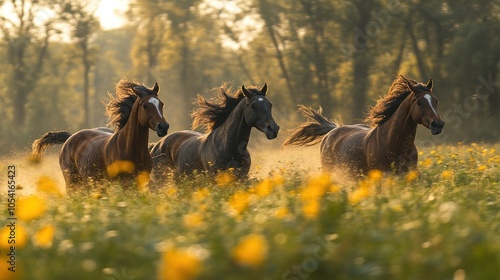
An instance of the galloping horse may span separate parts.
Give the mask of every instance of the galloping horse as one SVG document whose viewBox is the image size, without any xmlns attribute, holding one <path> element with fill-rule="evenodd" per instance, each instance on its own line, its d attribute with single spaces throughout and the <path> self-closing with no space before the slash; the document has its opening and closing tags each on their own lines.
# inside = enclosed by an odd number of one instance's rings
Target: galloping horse
<svg viewBox="0 0 500 280">
<path fill-rule="evenodd" d="M 159 142 L 150 145 L 150 151 L 154 161 L 154 174 L 163 173 L 168 170 L 174 171 L 176 176 L 192 174 L 194 170 L 207 171 L 212 175 L 219 171 L 233 169 L 236 176 L 240 178 L 247 176 L 251 165 L 251 159 L 247 147 L 252 127 L 266 134 L 267 139 L 273 139 L 277 137 L 279 127 L 274 120 L 271 111 L 272 104 L 266 97 L 267 87 L 265 83 L 261 89 L 253 88 L 246 89 L 244 85 L 234 94 L 229 93 L 230 89 L 223 85 L 217 89 L 217 93 L 212 100 L 205 99 L 202 95 L 198 95 L 197 104 L 198 108 L 191 114 L 194 119 L 192 127 L 194 129 L 200 126 L 205 126 L 206 134 L 190 130 L 186 130 L 173 133 L 163 138 Z"/>
<path fill-rule="evenodd" d="M 162 115 L 163 103 L 158 98 L 159 87 L 157 83 L 151 88 L 136 84 L 123 79 L 116 85 L 116 96 L 110 95 L 110 100 L 106 107 L 106 114 L 110 120 L 110 124 L 115 126 L 115 131 L 105 127 L 82 130 L 72 135 L 67 132 L 48 132 L 33 143 L 33 153 L 38 156 L 47 147 L 56 144 L 64 144 L 61 150 L 59 160 L 67 187 L 73 188 L 81 185 L 89 179 L 97 180 L 106 179 L 125 179 L 134 178 L 139 175 L 147 175 L 148 180 L 152 167 L 152 160 L 148 150 L 149 129 L 156 131 L 159 137 L 166 136 L 169 126 Z"/>
<path fill-rule="evenodd" d="M 418 154 L 414 142 L 418 123 L 431 130 L 432 136 L 441 133 L 444 126 L 444 122 L 437 112 L 438 101 L 432 92 L 432 79 L 426 84 L 419 83 L 413 80 L 398 75 L 385 96 L 378 100 L 376 104 L 370 111 L 366 120 L 371 126 L 361 124 L 340 126 L 321 115 L 321 107 L 318 111 L 302 106 L 298 107 L 303 115 L 313 120 L 305 123 L 298 127 L 285 141 L 283 145 L 313 145 L 321 141 L 320 151 L 322 167 L 327 171 L 339 170 L 346 171 L 351 175 L 364 174 L 373 169 L 390 172 L 403 173 L 416 168 L 418 159 Z"/>
</svg>

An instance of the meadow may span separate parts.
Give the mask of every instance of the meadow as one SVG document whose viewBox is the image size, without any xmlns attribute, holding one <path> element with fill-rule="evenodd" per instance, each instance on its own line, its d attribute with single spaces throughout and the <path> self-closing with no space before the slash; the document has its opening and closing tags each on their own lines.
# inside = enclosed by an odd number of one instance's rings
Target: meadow
<svg viewBox="0 0 500 280">
<path fill-rule="evenodd" d="M 10 158 L 1 160 L 1 182 L 0 279 L 321 279 L 498 279 L 500 272 L 500 145 L 456 143 L 419 149 L 419 171 L 400 176 L 391 176 L 374 170 L 365 177 L 354 181 L 319 172 L 318 146 L 304 149 L 288 148 L 279 152 L 255 155 L 250 181 L 239 182 L 229 173 L 221 173 L 214 181 L 201 176 L 175 184 L 169 183 L 157 190 L 122 190 L 121 186 L 114 184 L 105 185 L 106 192 L 84 191 L 69 196 L 64 193 L 55 154 L 38 164 L 29 163 L 24 154 L 16 160 L 18 185 L 16 196 L 16 273 L 8 271 L 9 233 L 5 226 L 8 218 L 7 171 Z M 314 154 L 314 160 L 305 160 L 305 154 Z"/>
</svg>

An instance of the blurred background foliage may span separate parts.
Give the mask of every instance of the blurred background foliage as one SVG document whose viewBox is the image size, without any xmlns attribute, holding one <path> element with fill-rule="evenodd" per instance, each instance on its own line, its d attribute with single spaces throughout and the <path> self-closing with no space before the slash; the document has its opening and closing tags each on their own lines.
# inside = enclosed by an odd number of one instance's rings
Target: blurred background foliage
<svg viewBox="0 0 500 280">
<path fill-rule="evenodd" d="M 166 105 L 164 110 L 172 131 L 189 128 L 193 97 L 229 81 L 235 89 L 243 84 L 261 86 L 267 82 L 275 116 L 285 130 L 293 127 L 302 118 L 296 113 L 297 104 L 323 107 L 325 116 L 342 119 L 344 123 L 361 122 L 369 107 L 382 95 L 386 93 L 396 72 L 422 82 L 434 78 L 434 92 L 440 100 L 439 111 L 446 122 L 445 132 L 431 141 L 499 141 L 500 77 L 500 4 L 498 0 L 455 1 L 405 0 L 354 0 L 350 1 L 304 0 L 295 1 L 281 0 L 182 0 L 130 0 L 127 12 L 128 23 L 120 28 L 103 30 L 95 13 L 98 2 L 91 0 L 40 0 L 36 1 L 0 0 L 0 97 L 2 101 L 0 108 L 0 153 L 26 149 L 32 141 L 48 130 L 62 129 L 74 132 L 80 129 L 105 125 L 104 106 L 109 92 L 114 92 L 114 85 L 123 77 L 150 85 L 157 81 L 161 88 L 160 96 Z"/>
</svg>

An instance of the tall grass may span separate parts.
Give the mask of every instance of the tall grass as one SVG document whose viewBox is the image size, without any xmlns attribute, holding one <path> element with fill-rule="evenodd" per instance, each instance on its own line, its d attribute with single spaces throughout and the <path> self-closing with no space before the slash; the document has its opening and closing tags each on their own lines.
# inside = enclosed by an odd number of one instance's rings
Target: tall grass
<svg viewBox="0 0 500 280">
<path fill-rule="evenodd" d="M 287 279 L 496 279 L 500 273 L 500 156 L 498 145 L 473 144 L 469 145 L 458 144 L 454 146 L 440 146 L 420 152 L 419 173 L 395 177 L 375 171 L 357 181 L 348 181 L 290 165 L 260 172 L 258 179 L 237 183 L 230 174 L 221 174 L 214 182 L 202 176 L 177 184 L 169 183 L 156 192 L 142 191 L 123 191 L 120 186 L 110 184 L 104 193 L 88 191 L 72 195 L 59 194 L 57 181 L 46 177 L 35 182 L 35 195 L 19 197 L 17 211 L 24 207 L 29 215 L 16 223 L 27 233 L 23 244 L 20 240 L 17 248 L 16 273 L 7 272 L 5 262 L 5 243 L 1 241 L 0 279 Z M 5 222 L 7 203 L 6 198 L 3 194 L 0 204 Z"/>
</svg>

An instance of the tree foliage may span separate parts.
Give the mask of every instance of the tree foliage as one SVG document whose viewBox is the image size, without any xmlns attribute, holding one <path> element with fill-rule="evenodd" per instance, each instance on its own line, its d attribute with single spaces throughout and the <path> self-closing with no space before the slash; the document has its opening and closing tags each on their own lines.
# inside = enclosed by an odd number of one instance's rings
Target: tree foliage
<svg viewBox="0 0 500 280">
<path fill-rule="evenodd" d="M 404 1 L 386 0 L 353 1 L 302 0 L 298 1 L 266 0 L 209 1 L 135 0 L 130 2 L 128 16 L 129 24 L 117 30 L 97 30 L 95 16 L 78 1 L 13 1 L 2 1 L 0 54 L 2 70 L 0 78 L 5 86 L 0 93 L 7 104 L 0 111 L 4 117 L 0 130 L 4 132 L 15 127 L 24 131 L 18 145 L 24 146 L 35 131 L 63 128 L 72 130 L 104 124 L 103 109 L 99 103 L 122 76 L 151 85 L 155 80 L 161 85 L 161 96 L 166 102 L 166 114 L 174 130 L 190 128 L 191 100 L 199 93 L 228 81 L 235 86 L 269 83 L 270 97 L 283 120 L 296 120 L 296 105 L 323 106 L 326 116 L 342 118 L 345 123 L 358 122 L 377 98 L 385 94 L 396 72 L 426 83 L 431 76 L 435 82 L 435 94 L 441 101 L 439 110 L 447 123 L 442 141 L 459 139 L 498 140 L 500 57 L 500 6 L 495 0 L 433 2 L 429 0 Z M 53 121 L 35 124 L 27 122 L 40 114 Z M 61 35 L 71 25 L 70 40 Z M 89 112 L 87 118 L 80 107 L 84 100 L 89 100 L 83 111 Z M 294 122 L 283 124 L 291 128 Z"/>
</svg>

